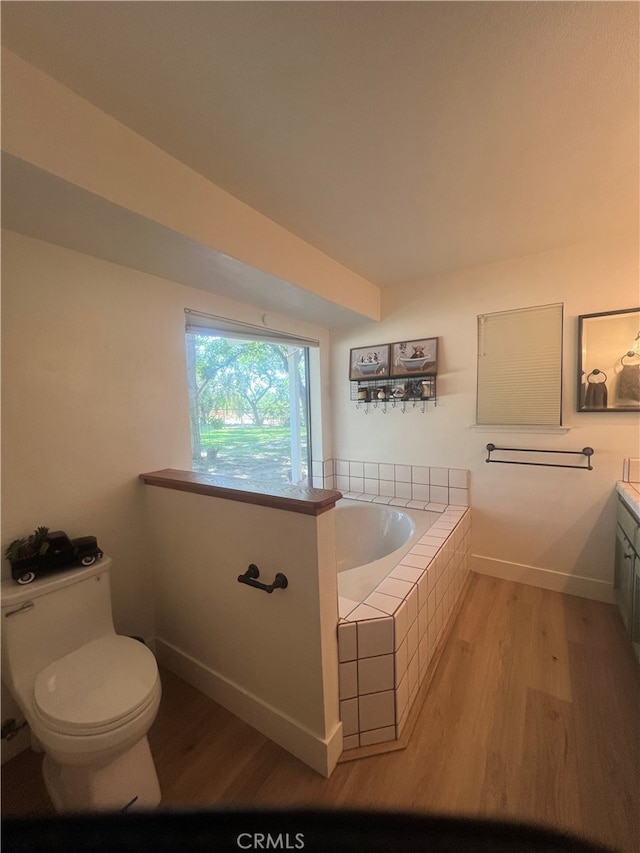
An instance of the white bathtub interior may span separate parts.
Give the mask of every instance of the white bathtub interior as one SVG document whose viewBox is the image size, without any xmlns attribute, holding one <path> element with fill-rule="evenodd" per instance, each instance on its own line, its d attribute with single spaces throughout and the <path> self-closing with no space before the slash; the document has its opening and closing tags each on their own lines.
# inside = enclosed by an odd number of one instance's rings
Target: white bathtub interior
<svg viewBox="0 0 640 853">
<path fill-rule="evenodd" d="M 437 512 L 358 501 L 342 498 L 336 505 L 336 554 L 338 573 L 338 593 L 340 597 L 360 602 L 364 601 L 396 566 L 404 556 L 442 514 Z"/>
</svg>

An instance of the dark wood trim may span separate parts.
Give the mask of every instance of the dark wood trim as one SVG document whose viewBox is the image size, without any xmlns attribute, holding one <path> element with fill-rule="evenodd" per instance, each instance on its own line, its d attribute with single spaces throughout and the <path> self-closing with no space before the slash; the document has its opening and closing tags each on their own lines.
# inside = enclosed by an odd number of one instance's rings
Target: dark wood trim
<svg viewBox="0 0 640 853">
<path fill-rule="evenodd" d="M 172 469 L 164 469 L 157 471 L 140 474 L 139 477 L 148 485 L 156 486 L 279 509 L 316 516 L 334 507 L 336 502 L 343 496 L 339 491 L 307 487 L 289 486 L 267 490 L 262 490 L 254 484 L 248 484 L 228 478 L 191 471 Z"/>
</svg>

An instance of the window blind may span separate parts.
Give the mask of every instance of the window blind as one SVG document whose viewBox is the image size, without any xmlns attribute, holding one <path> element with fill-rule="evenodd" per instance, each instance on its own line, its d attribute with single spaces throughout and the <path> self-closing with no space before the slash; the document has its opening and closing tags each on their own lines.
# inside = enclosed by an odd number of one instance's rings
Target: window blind
<svg viewBox="0 0 640 853">
<path fill-rule="evenodd" d="M 562 343 L 563 303 L 554 304 L 478 316 L 477 423 L 500 425 L 560 425 L 562 393 Z"/>
<path fill-rule="evenodd" d="M 248 340 L 260 340 L 270 343 L 285 344 L 304 347 L 319 347 L 318 340 L 303 337 L 271 328 L 267 326 L 242 322 L 219 316 L 207 314 L 189 309 L 185 309 L 185 320 L 186 332 L 196 334 Z"/>
</svg>

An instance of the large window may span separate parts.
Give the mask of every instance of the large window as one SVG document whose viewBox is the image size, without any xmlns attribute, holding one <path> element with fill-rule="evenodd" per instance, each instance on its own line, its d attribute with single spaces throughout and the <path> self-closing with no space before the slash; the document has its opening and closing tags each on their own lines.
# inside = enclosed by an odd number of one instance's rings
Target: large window
<svg viewBox="0 0 640 853">
<path fill-rule="evenodd" d="M 308 345 L 316 343 L 217 318 L 187 312 L 186 341 L 192 444 L 192 464 L 194 470 L 230 477 L 246 479 L 259 486 L 276 487 L 288 484 L 308 484 L 310 479 L 309 380 Z"/>
</svg>

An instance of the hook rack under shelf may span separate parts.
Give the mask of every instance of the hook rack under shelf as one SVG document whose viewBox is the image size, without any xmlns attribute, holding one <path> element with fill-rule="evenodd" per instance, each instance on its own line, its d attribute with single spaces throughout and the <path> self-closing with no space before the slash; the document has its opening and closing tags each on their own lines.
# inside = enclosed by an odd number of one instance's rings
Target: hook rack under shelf
<svg viewBox="0 0 640 853">
<path fill-rule="evenodd" d="M 593 447 L 585 447 L 579 451 L 573 451 L 549 449 L 537 449 L 505 447 L 498 447 L 491 443 L 486 445 L 487 454 L 486 463 L 515 464 L 548 467 L 557 467 L 589 470 L 593 470 L 591 463 L 591 457 L 594 453 Z M 530 462 L 518 460 L 513 460 L 491 459 L 491 453 L 495 451 L 500 451 L 524 453 L 554 453 L 566 455 L 578 455 L 587 457 L 587 465 L 572 465 L 547 462 Z"/>
<path fill-rule="evenodd" d="M 386 413 L 388 409 L 398 409 L 403 413 L 408 409 L 417 409 L 425 413 L 427 409 L 427 402 L 437 406 L 436 381 L 436 374 L 417 374 L 411 377 L 381 378 L 370 380 L 354 380 L 350 382 L 350 400 L 356 402 L 356 409 L 363 409 L 366 415 L 370 409 Z"/>
</svg>

